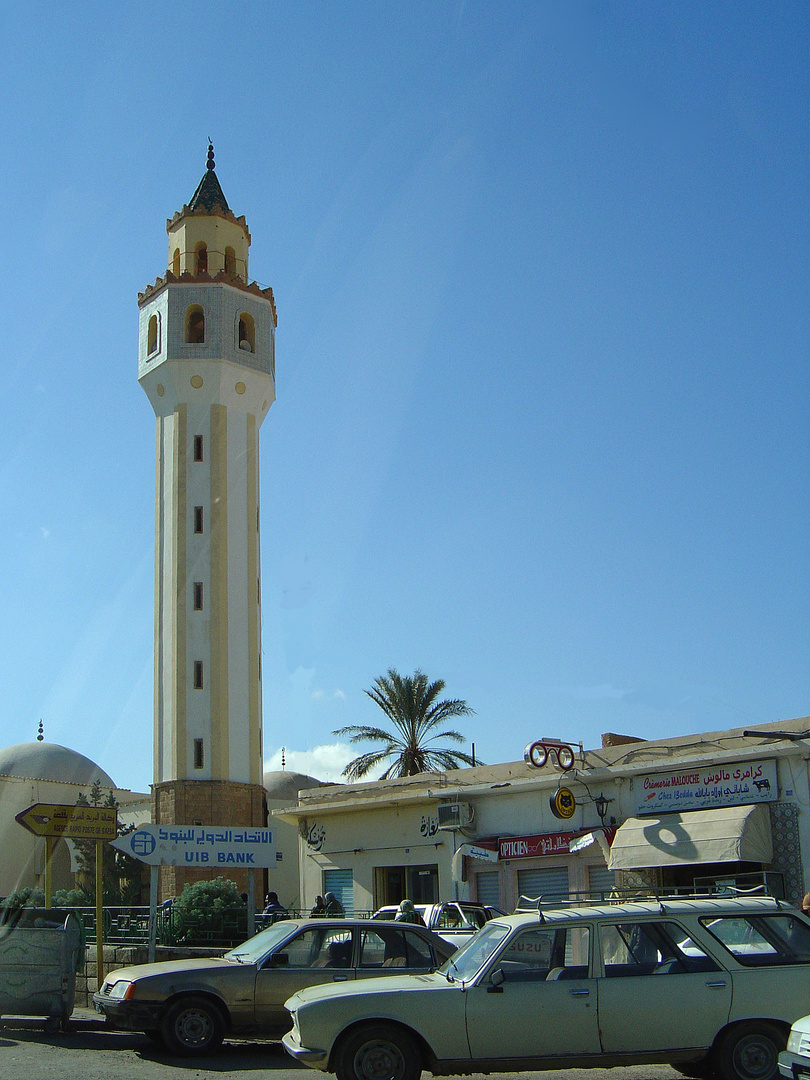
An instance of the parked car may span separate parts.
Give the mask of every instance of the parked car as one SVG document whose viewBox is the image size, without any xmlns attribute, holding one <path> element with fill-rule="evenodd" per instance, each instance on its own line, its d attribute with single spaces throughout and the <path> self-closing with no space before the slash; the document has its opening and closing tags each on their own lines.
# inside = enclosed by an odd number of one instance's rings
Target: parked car
<svg viewBox="0 0 810 1080">
<path fill-rule="evenodd" d="M 282 1040 L 291 1056 L 313 1068 L 336 1073 L 339 1080 L 417 1080 L 423 1068 L 438 1074 L 625 1066 L 668 1062 L 690 1077 L 719 1074 L 722 1080 L 774 1080 L 790 1026 L 810 1003 L 810 918 L 771 897 L 717 899 L 663 899 L 565 907 L 492 919 L 434 974 L 346 986 L 341 994 L 323 986 L 301 991 L 286 1001 L 294 1025 Z"/>
<path fill-rule="evenodd" d="M 779 1054 L 778 1065 L 780 1073 L 791 1080 L 799 1080 L 810 1077 L 810 1014 L 797 1020 L 792 1026 L 788 1038 L 786 1050 Z"/>
<path fill-rule="evenodd" d="M 490 920 L 495 909 L 488 908 L 481 904 L 465 901 L 446 901 L 432 904 L 415 904 L 415 909 L 422 917 L 427 927 L 433 930 L 457 949 Z M 397 905 L 387 905 L 375 912 L 373 919 L 394 920 L 398 910 Z"/>
<path fill-rule="evenodd" d="M 257 1035 L 278 1039 L 292 1024 L 283 1002 L 294 992 L 306 986 L 322 984 L 348 986 L 355 980 L 395 973 L 427 973 L 441 965 L 455 950 L 431 931 L 416 925 L 379 925 L 367 920 L 308 918 L 277 922 L 221 957 L 167 961 L 123 968 L 110 972 L 93 1001 L 112 1027 L 144 1032 L 178 1054 L 207 1054 L 217 1050 L 224 1036 Z"/>
</svg>

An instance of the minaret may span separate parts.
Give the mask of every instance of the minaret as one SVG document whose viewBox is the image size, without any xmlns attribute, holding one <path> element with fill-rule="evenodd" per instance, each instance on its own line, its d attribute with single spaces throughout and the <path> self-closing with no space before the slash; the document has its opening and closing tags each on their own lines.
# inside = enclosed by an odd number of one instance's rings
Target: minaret
<svg viewBox="0 0 810 1080">
<path fill-rule="evenodd" d="M 166 222 L 169 239 L 168 271 L 139 295 L 139 380 L 157 417 L 153 822 L 157 823 L 262 826 L 267 822 L 262 762 L 261 635 L 259 536 L 259 429 L 275 397 L 274 338 L 277 320 L 272 290 L 250 282 L 248 268 L 249 233 L 245 219 L 231 212 L 215 172 L 213 146 L 209 144 L 206 170 L 189 203 Z M 187 881 L 216 875 L 163 867 L 160 892 L 175 896 Z"/>
</svg>

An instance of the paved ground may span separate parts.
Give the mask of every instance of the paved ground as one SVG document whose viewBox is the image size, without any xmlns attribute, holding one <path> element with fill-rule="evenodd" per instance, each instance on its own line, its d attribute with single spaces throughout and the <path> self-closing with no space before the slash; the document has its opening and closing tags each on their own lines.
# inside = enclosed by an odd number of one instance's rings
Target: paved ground
<svg viewBox="0 0 810 1080">
<path fill-rule="evenodd" d="M 103 1022 L 92 1009 L 75 1009 L 69 1032 L 50 1035 L 44 1033 L 42 1020 L 6 1017 L 0 1029 L 0 1079 L 5 1080 L 245 1080 L 245 1075 L 271 1074 L 273 1080 L 302 1080 L 324 1076 L 298 1065 L 275 1043 L 249 1042 L 226 1043 L 221 1053 L 210 1059 L 173 1057 L 141 1035 L 106 1030 Z M 603 1070 L 572 1070 L 560 1073 L 519 1074 L 519 1080 L 528 1080 L 533 1075 L 549 1080 L 682 1080 L 679 1074 L 665 1066 Z M 501 1080 L 510 1080 L 510 1074 L 501 1074 Z"/>
</svg>

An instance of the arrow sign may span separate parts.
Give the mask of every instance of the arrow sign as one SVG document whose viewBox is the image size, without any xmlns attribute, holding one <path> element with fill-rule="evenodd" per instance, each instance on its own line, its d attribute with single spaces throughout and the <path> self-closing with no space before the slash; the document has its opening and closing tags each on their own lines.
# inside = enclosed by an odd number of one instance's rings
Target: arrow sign
<svg viewBox="0 0 810 1080">
<path fill-rule="evenodd" d="M 36 803 L 16 815 L 16 821 L 38 837 L 65 837 L 73 839 L 107 840 L 116 837 L 118 827 L 117 808 L 62 804 L 48 804 Z"/>
<path fill-rule="evenodd" d="M 276 864 L 275 830 L 264 828 L 213 826 L 197 826 L 159 825 L 143 824 L 136 831 L 114 840 L 111 846 L 149 865 L 181 865 L 212 869 L 272 867 Z"/>
</svg>

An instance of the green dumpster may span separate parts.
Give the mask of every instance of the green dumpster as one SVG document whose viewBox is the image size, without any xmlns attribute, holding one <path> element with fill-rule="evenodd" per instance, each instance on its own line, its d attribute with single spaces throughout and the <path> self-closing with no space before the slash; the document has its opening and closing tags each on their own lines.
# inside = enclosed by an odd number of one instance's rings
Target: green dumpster
<svg viewBox="0 0 810 1080">
<path fill-rule="evenodd" d="M 76 973 L 80 958 L 83 934 L 80 920 L 73 911 L 22 908 L 11 912 L 0 912 L 0 1015 L 44 1016 L 46 1030 L 65 1028 L 74 1006 Z"/>
</svg>

